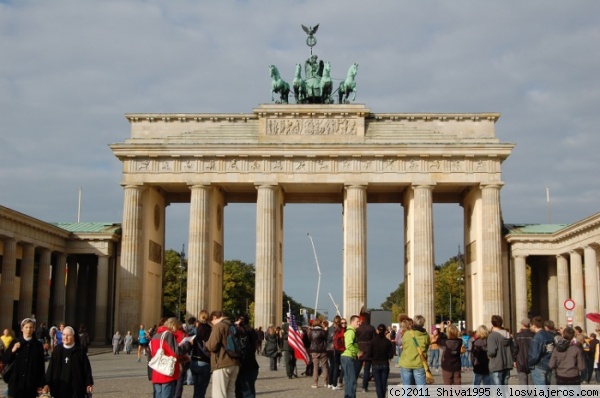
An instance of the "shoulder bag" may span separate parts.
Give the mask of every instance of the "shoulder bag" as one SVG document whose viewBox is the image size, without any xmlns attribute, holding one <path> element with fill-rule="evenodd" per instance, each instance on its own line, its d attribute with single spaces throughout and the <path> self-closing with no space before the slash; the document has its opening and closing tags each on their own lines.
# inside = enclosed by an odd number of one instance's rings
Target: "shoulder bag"
<svg viewBox="0 0 600 398">
<path fill-rule="evenodd" d="M 413 342 L 420 356 L 421 361 L 426 374 L 426 383 L 428 384 L 432 384 L 434 383 L 434 379 L 427 362 L 415 336 L 413 331 L 411 329 L 410 331 Z"/>
<path fill-rule="evenodd" d="M 165 355 L 163 348 L 162 348 L 165 336 L 165 335 L 170 332 L 166 331 L 161 334 L 159 349 L 158 347 L 155 355 L 151 359 L 148 363 L 148 366 L 154 370 L 166 376 L 173 376 L 175 371 L 175 367 L 177 362 L 177 358 L 172 356 Z"/>
</svg>

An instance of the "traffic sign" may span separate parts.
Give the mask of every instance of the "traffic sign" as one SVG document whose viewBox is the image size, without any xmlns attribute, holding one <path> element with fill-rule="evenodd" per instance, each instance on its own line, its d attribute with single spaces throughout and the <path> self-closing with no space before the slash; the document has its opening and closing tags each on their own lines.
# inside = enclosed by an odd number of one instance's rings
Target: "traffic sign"
<svg viewBox="0 0 600 398">
<path fill-rule="evenodd" d="M 568 310 L 573 310 L 575 307 L 575 301 L 570 298 L 569 298 L 565 300 L 563 304 L 565 309 Z"/>
</svg>

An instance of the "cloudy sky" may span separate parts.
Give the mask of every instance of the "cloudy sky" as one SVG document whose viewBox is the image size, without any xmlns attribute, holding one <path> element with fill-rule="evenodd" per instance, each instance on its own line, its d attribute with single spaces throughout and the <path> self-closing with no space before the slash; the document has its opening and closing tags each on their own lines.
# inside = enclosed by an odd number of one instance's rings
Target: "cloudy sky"
<svg viewBox="0 0 600 398">
<path fill-rule="evenodd" d="M 309 52 L 301 26 L 320 24 L 314 52 L 332 64 L 332 78 L 342 78 L 352 62 L 359 63 L 357 102 L 366 104 L 374 112 L 501 112 L 495 129 L 500 140 L 518 145 L 503 166 L 502 210 L 504 222 L 547 223 L 571 223 L 599 211 L 600 183 L 597 154 L 600 143 L 600 5 L 597 0 L 561 2 L 535 1 L 311 1 L 250 1 L 54 0 L 50 1 L 0 0 L 0 204 L 45 221 L 77 221 L 78 189 L 83 187 L 81 221 L 122 221 L 121 165 L 107 145 L 124 141 L 130 133 L 124 113 L 248 113 L 259 104 L 270 102 L 269 64 L 277 65 L 285 78 L 291 82 L 295 63 L 303 63 Z M 341 205 L 291 205 L 285 207 L 284 291 L 310 308 L 315 306 L 317 278 L 315 261 L 307 232 L 313 236 L 322 273 L 319 308 L 334 312 L 328 292 L 341 304 L 342 256 Z M 402 279 L 403 208 L 398 205 L 368 205 L 368 307 L 378 307 Z M 230 203 L 226 209 L 226 258 L 255 263 L 255 206 Z M 442 263 L 457 252 L 461 234 L 461 208 L 457 205 L 435 205 L 435 263 Z M 181 249 L 188 237 L 188 205 L 178 204 L 167 208 L 167 248 Z M 546 187 L 550 188 L 550 213 L 546 201 Z"/>
</svg>

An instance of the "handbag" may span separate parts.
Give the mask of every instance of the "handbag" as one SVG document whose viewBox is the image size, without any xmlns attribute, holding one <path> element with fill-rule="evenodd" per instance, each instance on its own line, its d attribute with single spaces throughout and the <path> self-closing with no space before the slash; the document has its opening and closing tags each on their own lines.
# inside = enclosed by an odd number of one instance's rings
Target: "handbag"
<svg viewBox="0 0 600 398">
<path fill-rule="evenodd" d="M 426 373 L 426 383 L 428 384 L 432 384 L 434 383 L 434 379 L 427 362 L 421 349 L 419 346 L 413 331 L 411 330 L 410 332 L 412 336 L 413 342 L 420 356 L 421 361 Z"/>
<path fill-rule="evenodd" d="M 5 383 L 9 383 L 13 373 L 13 370 L 14 364 L 16 360 L 14 360 L 8 364 L 5 364 L 4 368 L 2 370 L 2 379 Z"/>
<path fill-rule="evenodd" d="M 177 358 L 172 356 L 165 355 L 163 348 L 162 348 L 165 336 L 168 331 L 164 331 L 161 336 L 159 348 L 157 350 L 155 355 L 151 359 L 148 363 L 148 366 L 154 370 L 166 376 L 173 376 L 175 370 L 175 366 L 177 362 Z"/>
</svg>

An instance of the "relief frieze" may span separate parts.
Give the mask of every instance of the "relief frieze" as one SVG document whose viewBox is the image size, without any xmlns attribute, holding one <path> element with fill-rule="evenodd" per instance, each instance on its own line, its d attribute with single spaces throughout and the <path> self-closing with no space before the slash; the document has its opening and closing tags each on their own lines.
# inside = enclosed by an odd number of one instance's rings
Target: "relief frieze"
<svg viewBox="0 0 600 398">
<path fill-rule="evenodd" d="M 161 160 L 142 159 L 130 161 L 128 169 L 137 172 L 156 172 L 167 173 L 182 172 L 186 173 L 203 172 L 220 172 L 251 173 L 268 171 L 279 172 L 306 173 L 351 172 L 356 171 L 378 173 L 419 173 L 424 171 L 433 172 L 461 172 L 488 173 L 495 170 L 495 164 L 485 159 L 426 159 L 418 158 L 412 159 L 400 158 L 396 156 L 370 157 L 362 156 L 334 157 L 325 157 L 321 158 L 300 156 L 261 158 L 249 158 L 245 156 L 240 157 L 176 159 Z"/>
<path fill-rule="evenodd" d="M 358 135 L 357 123 L 355 119 L 343 118 L 345 119 L 267 119 L 266 134 L 269 135 Z"/>
</svg>

